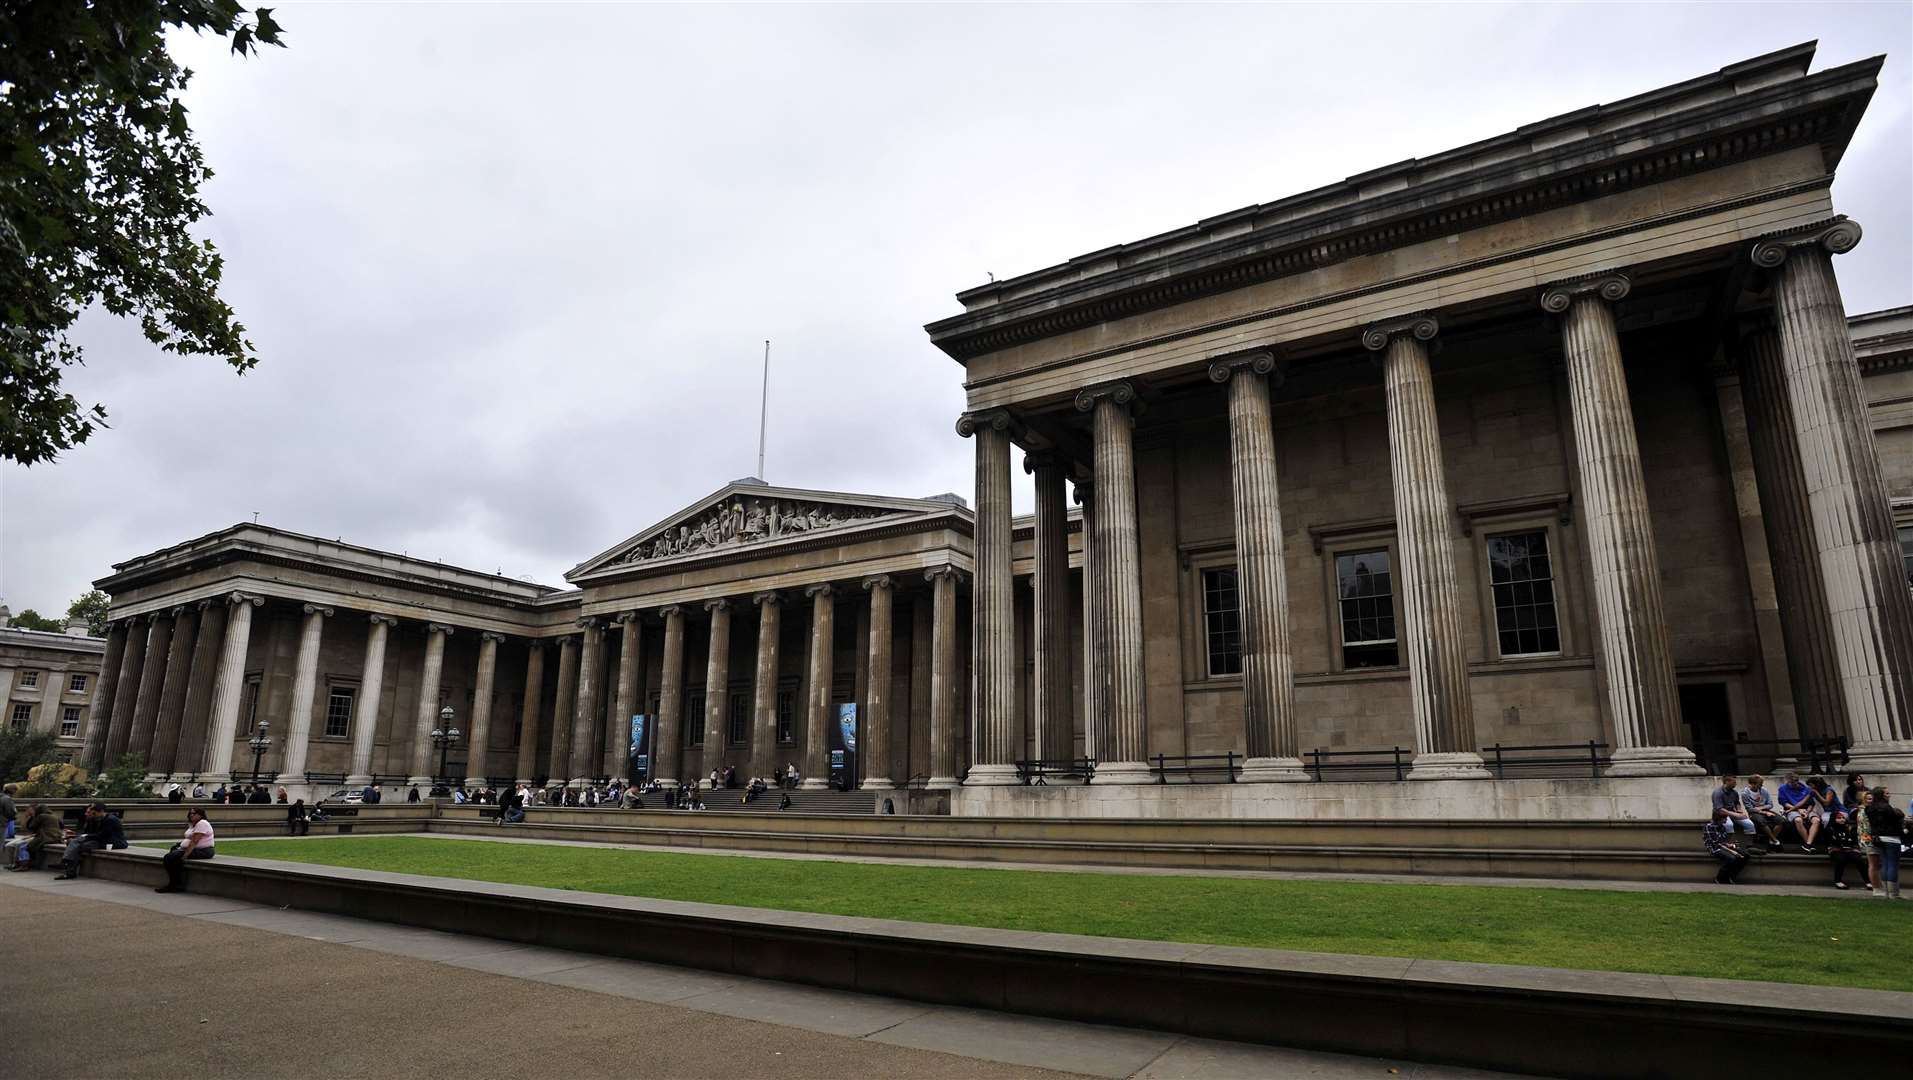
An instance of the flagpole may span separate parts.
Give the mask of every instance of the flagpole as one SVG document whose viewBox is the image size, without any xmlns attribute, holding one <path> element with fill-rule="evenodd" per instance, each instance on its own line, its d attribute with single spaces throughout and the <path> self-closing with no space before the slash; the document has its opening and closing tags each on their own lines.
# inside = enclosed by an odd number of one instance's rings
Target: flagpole
<svg viewBox="0 0 1913 1080">
<path fill-rule="evenodd" d="M 767 338 L 764 343 L 763 371 L 760 413 L 760 436 L 758 452 L 757 475 L 760 480 L 765 480 L 765 435 L 767 427 L 768 401 L 768 376 L 770 352 L 770 343 Z"/>
</svg>

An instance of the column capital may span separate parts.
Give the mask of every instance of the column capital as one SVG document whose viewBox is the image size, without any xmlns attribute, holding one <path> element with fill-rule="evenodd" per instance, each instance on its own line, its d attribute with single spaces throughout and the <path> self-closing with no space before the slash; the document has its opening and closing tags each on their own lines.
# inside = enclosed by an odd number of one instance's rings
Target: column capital
<svg viewBox="0 0 1913 1080">
<path fill-rule="evenodd" d="M 961 584 L 963 573 L 958 567 L 948 564 L 927 568 L 924 572 L 924 580 L 932 582 L 946 576 L 951 577 L 954 584 Z"/>
<path fill-rule="evenodd" d="M 1616 271 L 1602 271 L 1553 283 L 1544 288 L 1540 298 L 1540 306 L 1547 312 L 1558 314 L 1566 311 L 1577 298 L 1596 297 L 1609 303 L 1615 303 L 1626 297 L 1631 292 L 1631 281 L 1626 274 Z"/>
<path fill-rule="evenodd" d="M 1076 410 L 1083 412 L 1092 412 L 1099 400 L 1108 399 L 1133 413 L 1140 412 L 1143 404 L 1134 383 L 1125 378 L 1082 388 L 1075 397 L 1074 402 Z"/>
<path fill-rule="evenodd" d="M 642 613 L 635 610 L 618 613 L 611 621 L 621 624 L 626 623 L 641 623 L 642 619 Z"/>
<path fill-rule="evenodd" d="M 673 617 L 681 617 L 683 613 L 683 609 L 682 605 L 676 604 L 671 604 L 659 608 L 657 613 L 660 617 L 668 620 Z"/>
<path fill-rule="evenodd" d="M 728 612 L 731 608 L 731 602 L 729 598 L 720 597 L 707 600 L 703 603 L 704 610 L 711 613 Z"/>
<path fill-rule="evenodd" d="M 774 605 L 781 603 L 784 598 L 782 593 L 774 590 L 767 590 L 754 593 L 751 598 L 753 603 L 759 606 Z"/>
<path fill-rule="evenodd" d="M 1780 266 L 1795 249 L 1812 246 L 1822 247 L 1831 254 L 1843 254 L 1852 250 L 1860 241 L 1863 231 L 1858 222 L 1841 215 L 1831 220 L 1785 230 L 1762 237 L 1756 241 L 1749 254 L 1754 266 L 1770 269 Z"/>
<path fill-rule="evenodd" d="M 1022 463 L 1025 473 L 1032 474 L 1041 469 L 1065 467 L 1069 464 L 1069 459 L 1053 449 L 1029 451 L 1024 454 Z"/>
<path fill-rule="evenodd" d="M 867 591 L 888 590 L 893 587 L 893 580 L 889 574 L 878 574 L 864 577 L 861 582 L 862 588 Z"/>
<path fill-rule="evenodd" d="M 449 625 L 435 622 L 427 622 L 426 629 L 428 636 L 433 633 L 439 633 L 449 636 L 454 633 L 454 627 Z"/>
<path fill-rule="evenodd" d="M 1089 505 L 1094 502 L 1095 494 L 1095 481 L 1091 478 L 1080 478 L 1072 480 L 1074 499 L 1080 505 Z"/>
<path fill-rule="evenodd" d="M 390 627 L 396 628 L 399 624 L 399 619 L 390 615 L 375 613 L 369 616 L 369 623 L 376 625 L 382 623 Z"/>
<path fill-rule="evenodd" d="M 1279 385 L 1285 373 L 1286 366 L 1277 355 L 1274 349 L 1264 347 L 1212 358 L 1208 366 L 1208 376 L 1213 383 L 1226 384 L 1237 370 L 1247 370 L 1270 378 L 1271 383 Z"/>
<path fill-rule="evenodd" d="M 331 617 L 335 612 L 332 607 L 308 603 L 301 606 L 303 613 L 309 615 L 314 614 L 318 614 L 323 617 Z"/>
<path fill-rule="evenodd" d="M 963 412 L 957 419 L 955 429 L 959 436 L 968 438 L 985 426 L 996 431 L 1008 433 L 1012 440 L 1019 438 L 1023 432 L 1022 427 L 1008 409 L 999 408 Z"/>
<path fill-rule="evenodd" d="M 176 619 L 195 605 L 181 604 L 171 608 L 169 614 Z"/>
<path fill-rule="evenodd" d="M 255 607 L 262 606 L 266 599 L 262 596 L 235 591 L 226 594 L 225 600 L 228 604 L 234 606 L 241 606 L 249 604 Z"/>
<path fill-rule="evenodd" d="M 1407 336 L 1417 341 L 1427 342 L 1435 338 L 1439 330 L 1438 320 L 1432 313 L 1423 312 L 1368 324 L 1363 330 L 1361 340 L 1363 347 L 1370 351 L 1379 352 L 1387 349 L 1391 342 L 1399 337 Z"/>
<path fill-rule="evenodd" d="M 192 605 L 195 609 L 203 612 L 217 602 L 217 598 L 207 598 L 196 601 Z M 109 631 L 112 626 L 119 624 L 120 620 L 116 620 L 109 624 Z"/>
<path fill-rule="evenodd" d="M 817 582 L 804 587 L 804 595 L 808 598 L 813 598 L 822 595 L 829 595 L 834 596 L 836 592 L 835 584 L 828 582 Z"/>
<path fill-rule="evenodd" d="M 489 642 L 497 644 L 502 644 L 508 640 L 507 635 L 490 630 L 481 632 L 480 637 L 481 642 Z"/>
<path fill-rule="evenodd" d="M 575 620 L 577 626 L 586 631 L 592 631 L 598 629 L 601 624 L 601 620 L 595 616 L 582 616 Z"/>
</svg>

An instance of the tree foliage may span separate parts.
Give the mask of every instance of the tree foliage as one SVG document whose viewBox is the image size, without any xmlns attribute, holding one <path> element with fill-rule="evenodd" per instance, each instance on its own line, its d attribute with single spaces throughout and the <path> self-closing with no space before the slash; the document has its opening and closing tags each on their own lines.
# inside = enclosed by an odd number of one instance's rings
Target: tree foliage
<svg viewBox="0 0 1913 1080">
<path fill-rule="evenodd" d="M 163 35 L 174 26 L 229 37 L 235 54 L 254 53 L 260 43 L 281 46 L 281 30 L 267 7 L 247 15 L 236 0 L 0 0 L 0 458 L 31 465 L 83 442 L 107 420 L 103 405 L 84 406 L 62 388 L 62 370 L 83 360 L 68 332 L 82 311 L 94 303 L 117 316 L 135 318 L 148 339 L 168 352 L 217 356 L 243 374 L 258 360 L 231 308 L 218 296 L 223 260 L 211 243 L 193 237 L 189 227 L 210 212 L 198 195 L 210 172 L 192 134 L 180 96 L 192 75 L 168 55 Z"/>
<path fill-rule="evenodd" d="M 59 632 L 64 630 L 64 623 L 41 616 L 34 608 L 26 608 L 11 617 L 9 625 L 13 628 L 33 630 Z"/>
<path fill-rule="evenodd" d="M 67 610 L 66 617 L 69 622 L 78 619 L 85 621 L 92 636 L 103 637 L 107 634 L 108 615 L 110 606 L 110 598 L 101 590 L 91 589 L 73 602 Z"/>
<path fill-rule="evenodd" d="M 91 793 L 97 798 L 137 798 L 149 796 L 152 792 L 146 781 L 146 772 L 143 755 L 129 752 L 122 755 L 114 764 L 98 775 Z"/>
<path fill-rule="evenodd" d="M 0 728 L 0 781 L 12 782 L 25 779 L 30 769 L 38 765 L 56 760 L 56 741 L 50 733 L 43 731 L 21 731 L 9 725 Z"/>
</svg>

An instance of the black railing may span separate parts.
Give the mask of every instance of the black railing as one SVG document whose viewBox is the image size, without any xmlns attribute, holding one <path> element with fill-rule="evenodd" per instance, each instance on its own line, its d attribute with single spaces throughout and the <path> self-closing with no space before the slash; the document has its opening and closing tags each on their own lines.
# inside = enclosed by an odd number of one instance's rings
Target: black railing
<svg viewBox="0 0 1913 1080">
<path fill-rule="evenodd" d="M 1305 767 L 1315 781 L 1322 781 L 1328 771 L 1377 773 L 1383 770 L 1391 771 L 1395 780 L 1405 779 L 1407 769 L 1414 755 L 1414 750 L 1396 746 L 1387 749 L 1330 751 L 1318 748 L 1307 752 L 1308 763 Z M 1370 776 L 1351 779 L 1377 779 L 1382 778 Z M 1360 759 L 1342 761 L 1331 759 Z"/>
<path fill-rule="evenodd" d="M 1034 759 L 1014 762 L 1018 777 L 1024 785 L 1035 785 L 1046 786 L 1049 778 L 1078 778 L 1087 783 L 1094 777 L 1095 760 L 1086 757 L 1065 759 Z"/>
<path fill-rule="evenodd" d="M 493 788 L 503 788 L 514 787 L 516 783 L 516 778 L 508 776 L 486 776 L 484 779 L 486 786 Z"/>
<path fill-rule="evenodd" d="M 408 774 L 372 774 L 371 779 L 373 786 L 404 786 L 408 778 Z"/>
<path fill-rule="evenodd" d="M 1199 774 L 1221 771 L 1226 774 L 1226 782 L 1233 783 L 1237 780 L 1236 771 L 1241 758 L 1231 751 L 1221 755 L 1183 755 L 1179 756 L 1159 755 L 1153 756 L 1158 784 L 1166 784 L 1171 773 L 1183 776 L 1190 783 L 1202 782 L 1197 779 Z"/>
<path fill-rule="evenodd" d="M 1701 765 L 1714 775 L 1793 769 L 1810 773 L 1831 773 L 1843 770 L 1849 762 L 1850 741 L 1845 735 L 1790 740 L 1770 739 L 1702 740 L 1695 749 Z"/>
<path fill-rule="evenodd" d="M 1598 778 L 1608 761 L 1604 754 L 1607 744 L 1591 740 L 1585 743 L 1504 745 L 1498 742 L 1492 746 L 1480 748 L 1482 757 L 1497 779 L 1506 779 L 1506 769 L 1513 767 L 1523 771 L 1530 769 L 1587 769 L 1591 777 Z"/>
<path fill-rule="evenodd" d="M 306 782 L 310 784 L 330 783 L 343 785 L 347 774 L 343 773 L 336 773 L 307 771 L 303 775 Z"/>
</svg>

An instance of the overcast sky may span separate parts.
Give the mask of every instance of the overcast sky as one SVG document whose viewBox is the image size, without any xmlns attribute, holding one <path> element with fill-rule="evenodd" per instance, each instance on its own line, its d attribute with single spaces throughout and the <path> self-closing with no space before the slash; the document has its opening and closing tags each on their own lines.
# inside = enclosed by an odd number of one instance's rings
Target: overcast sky
<svg viewBox="0 0 1913 1080">
<path fill-rule="evenodd" d="M 961 369 L 929 345 L 921 324 L 958 312 L 955 291 L 1495 134 L 1569 110 L 1642 92 L 1764 52 L 1818 38 L 1817 69 L 1887 52 L 1883 81 L 1839 174 L 1835 204 L 1865 225 L 1866 241 L 1838 263 L 1850 312 L 1913 303 L 1912 7 L 1904 3 L 1787 5 L 698 7 L 510 5 L 285 5 L 277 11 L 290 47 L 239 61 L 215 38 L 174 43 L 196 75 L 187 103 L 215 177 L 206 231 L 226 256 L 225 292 L 259 348 L 261 365 L 242 379 L 215 360 L 161 355 L 129 325 L 90 315 L 79 333 L 90 363 L 67 377 L 82 402 L 105 402 L 114 426 L 48 466 L 0 466 L 0 599 L 55 614 L 115 562 L 247 520 L 561 585 L 566 568 L 755 468 L 761 340 L 773 339 L 768 479 L 777 484 L 910 496 L 972 489 L 971 448 L 951 427 L 962 405 Z"/>
</svg>

